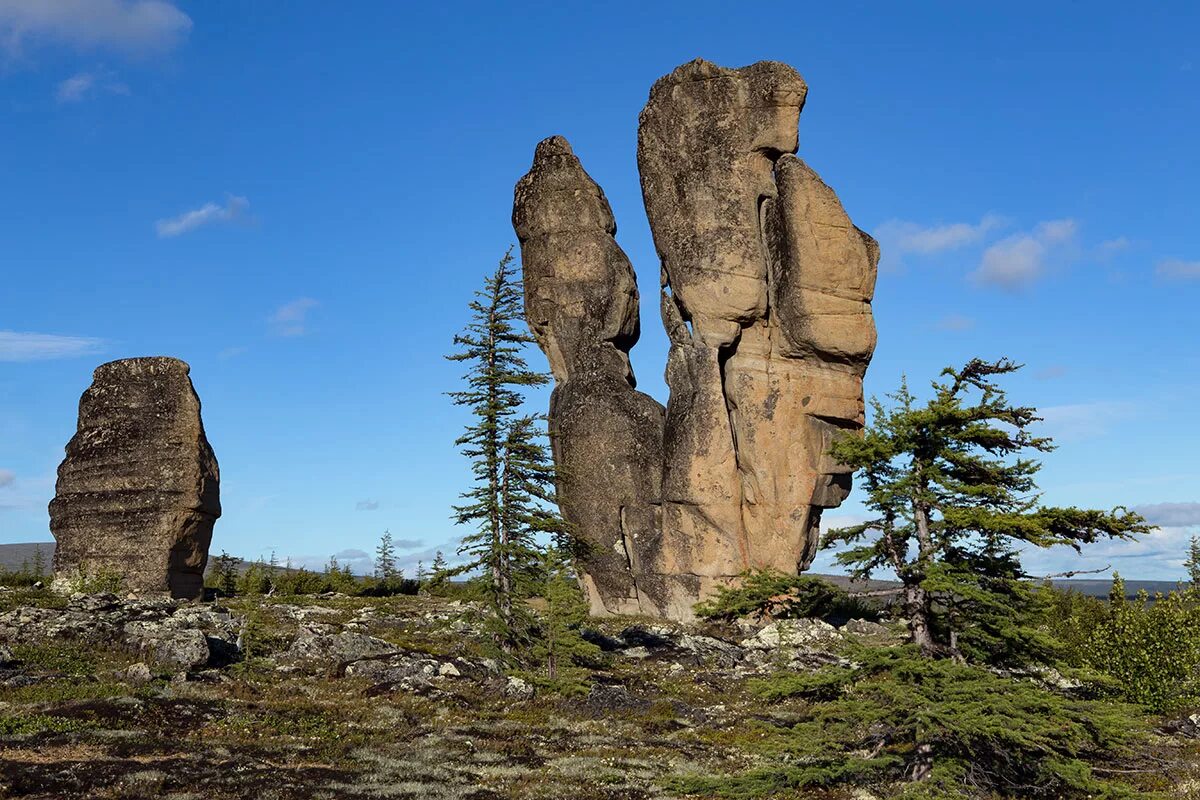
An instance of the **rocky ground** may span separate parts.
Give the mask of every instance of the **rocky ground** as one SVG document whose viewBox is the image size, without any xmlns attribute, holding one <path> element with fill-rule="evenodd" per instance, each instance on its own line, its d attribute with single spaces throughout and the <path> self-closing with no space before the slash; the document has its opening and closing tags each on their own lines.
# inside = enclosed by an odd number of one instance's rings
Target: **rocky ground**
<svg viewBox="0 0 1200 800">
<path fill-rule="evenodd" d="M 604 652 L 591 667 L 552 684 L 536 673 L 507 669 L 492 657 L 467 603 L 430 597 L 354 598 L 342 596 L 232 599 L 221 604 L 119 599 L 109 594 L 61 598 L 42 591 L 0 591 L 0 798 L 262 798 L 555 798 L 625 800 L 669 797 L 662 780 L 669 775 L 736 771 L 756 764 L 749 722 L 787 723 L 797 709 L 764 702 L 745 690 L 746 679 L 782 670 L 808 670 L 838 659 L 838 644 L 855 639 L 881 644 L 896 640 L 895 632 L 873 622 L 851 621 L 838 629 L 820 621 L 800 620 L 725 628 L 686 628 L 633 619 L 604 620 L 588 635 Z M 802 797 L 867 798 L 866 793 L 807 793 Z"/>
</svg>

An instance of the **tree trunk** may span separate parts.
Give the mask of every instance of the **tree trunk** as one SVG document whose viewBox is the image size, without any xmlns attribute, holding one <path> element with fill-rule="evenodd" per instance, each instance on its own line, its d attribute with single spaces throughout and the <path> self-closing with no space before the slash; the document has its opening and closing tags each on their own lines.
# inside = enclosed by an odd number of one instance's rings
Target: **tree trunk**
<svg viewBox="0 0 1200 800">
<path fill-rule="evenodd" d="M 926 780 L 932 772 L 934 764 L 932 746 L 927 743 L 919 744 L 916 750 L 916 760 L 913 767 L 912 776 L 912 781 L 917 782 Z"/>
<path fill-rule="evenodd" d="M 929 599 L 927 593 L 920 585 L 905 585 L 905 612 L 909 622 L 911 641 L 919 646 L 923 655 L 929 656 L 935 654 L 936 646 L 930 629 L 929 616 Z"/>
</svg>

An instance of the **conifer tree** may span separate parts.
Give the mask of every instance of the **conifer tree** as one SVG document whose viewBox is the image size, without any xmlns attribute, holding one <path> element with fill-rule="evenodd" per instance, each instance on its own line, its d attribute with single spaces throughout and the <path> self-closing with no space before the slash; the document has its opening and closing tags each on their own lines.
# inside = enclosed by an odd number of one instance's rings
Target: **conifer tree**
<svg viewBox="0 0 1200 800">
<path fill-rule="evenodd" d="M 385 588 L 391 587 L 397 581 L 397 574 L 393 541 L 390 531 L 384 531 L 376 550 L 374 575 Z"/>
<path fill-rule="evenodd" d="M 238 578 L 237 560 L 223 550 L 216 560 L 217 572 L 217 587 L 224 596 L 232 596 L 236 594 Z"/>
<path fill-rule="evenodd" d="M 1020 564 L 1019 547 L 1066 545 L 1076 548 L 1104 537 L 1125 538 L 1150 530 L 1140 516 L 1119 507 L 1110 512 L 1041 506 L 1034 478 L 1041 464 L 1024 454 L 1052 451 L 1052 442 L 1029 431 L 1039 419 L 1034 408 L 1012 405 L 994 380 L 1020 368 L 1006 358 L 992 363 L 975 358 L 960 369 L 944 369 L 945 383 L 933 382 L 934 396 L 922 406 L 903 383 L 890 409 L 873 400 L 874 419 L 862 437 L 845 436 L 834 443 L 830 454 L 859 472 L 866 492 L 865 503 L 876 517 L 856 526 L 828 531 L 822 546 L 847 545 L 836 559 L 861 579 L 880 569 L 893 569 L 903 586 L 903 608 L 913 642 L 927 655 L 951 655 L 989 661 L 1020 660 L 1047 653 L 1052 643 L 1031 624 L 1037 599 Z"/>
<path fill-rule="evenodd" d="M 533 649 L 536 657 L 545 665 L 547 677 L 553 681 L 558 679 L 563 668 L 569 666 L 578 658 L 595 658 L 600 652 L 599 647 L 583 639 L 580 631 L 588 618 L 589 608 L 571 566 L 570 551 L 550 546 L 544 550 L 542 556 L 543 587 L 541 593 L 546 606 L 540 624 L 540 634 Z"/>
<path fill-rule="evenodd" d="M 524 357 L 525 346 L 535 341 L 522 325 L 522 291 L 510 248 L 469 306 L 473 317 L 463 332 L 453 339 L 458 350 L 447 358 L 467 364 L 466 389 L 448 393 L 456 405 L 468 407 L 474 419 L 456 443 L 472 463 L 474 486 L 462 495 L 464 503 L 454 507 L 456 524 L 473 525 L 475 530 L 464 537 L 459 552 L 469 560 L 454 571 L 479 570 L 485 596 L 500 625 L 499 640 L 509 650 L 521 636 L 516 600 L 528 593 L 539 563 L 534 535 L 553 526 L 552 515 L 540 505 L 550 496 L 550 470 L 537 418 L 520 415 L 523 388 L 546 384 L 548 376 L 529 367 Z"/>
<path fill-rule="evenodd" d="M 1187 569 L 1191 586 L 1195 589 L 1200 589 L 1200 537 L 1192 536 L 1189 543 L 1188 556 L 1184 563 L 1184 567 Z"/>
</svg>

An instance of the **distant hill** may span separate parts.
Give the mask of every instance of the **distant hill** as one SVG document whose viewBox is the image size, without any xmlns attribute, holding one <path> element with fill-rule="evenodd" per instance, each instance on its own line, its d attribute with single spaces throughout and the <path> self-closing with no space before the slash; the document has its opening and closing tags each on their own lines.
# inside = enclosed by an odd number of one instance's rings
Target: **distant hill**
<svg viewBox="0 0 1200 800">
<path fill-rule="evenodd" d="M 35 557 L 35 553 L 39 548 L 44 561 L 46 573 L 50 572 L 55 546 L 55 542 L 40 542 L 33 543 L 0 544 L 0 568 L 11 570 L 19 570 L 23 564 L 33 565 Z"/>
<path fill-rule="evenodd" d="M 56 544 L 52 542 L 31 543 L 0 544 L 0 568 L 11 570 L 20 569 L 24 563 L 33 564 L 35 551 L 40 547 L 48 573 Z M 1107 597 L 1111 587 L 1110 579 L 1072 579 L 1052 581 L 1054 585 L 1064 589 L 1069 589 L 1094 597 Z M 1128 596 L 1133 597 L 1143 589 L 1153 596 L 1157 592 L 1165 593 L 1176 589 L 1181 584 L 1171 581 L 1146 581 L 1125 579 Z M 808 573 L 813 577 L 824 578 L 844 588 L 878 590 L 897 586 L 896 581 L 872 580 L 866 586 L 845 576 Z M 238 568 L 243 569 L 249 562 L 239 559 Z"/>
</svg>

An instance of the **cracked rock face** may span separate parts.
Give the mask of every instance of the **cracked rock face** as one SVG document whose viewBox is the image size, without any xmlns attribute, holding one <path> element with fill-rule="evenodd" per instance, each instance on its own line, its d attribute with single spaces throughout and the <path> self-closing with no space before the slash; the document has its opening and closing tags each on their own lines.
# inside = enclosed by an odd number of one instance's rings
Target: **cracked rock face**
<svg viewBox="0 0 1200 800">
<path fill-rule="evenodd" d="M 870 306 L 879 254 L 875 241 L 853 225 L 834 193 L 796 153 L 798 121 L 808 87 L 794 69 L 773 61 L 732 70 L 697 59 L 656 82 L 639 120 L 637 156 L 645 205 L 662 267 L 662 316 L 671 344 L 666 373 L 671 395 L 661 424 L 649 424 L 652 400 L 633 391 L 628 352 L 637 338 L 637 293 L 630 264 L 613 239 L 615 224 L 604 196 L 559 136 L 539 144 L 533 167 L 517 186 L 514 215 L 525 271 L 527 317 L 557 377 L 551 416 L 563 514 L 606 560 L 583 564 L 594 611 L 630 611 L 687 620 L 693 604 L 749 568 L 769 567 L 790 573 L 806 568 L 815 554 L 821 510 L 839 505 L 849 491 L 850 473 L 825 455 L 834 437 L 863 424 L 862 378 L 876 342 Z M 625 398 L 645 398 L 634 414 Z"/>
<path fill-rule="evenodd" d="M 120 575 L 123 589 L 138 594 L 168 594 L 173 597 L 195 599 L 203 594 L 203 574 L 214 524 L 220 513 L 218 464 L 203 431 L 200 403 L 189 377 L 189 365 L 173 358 L 133 358 L 104 364 L 95 370 L 93 382 L 81 397 L 77 432 L 66 446 L 66 456 L 59 468 L 55 499 L 50 504 L 51 530 L 57 541 L 53 566 L 58 580 L 69 580 L 80 573 Z"/>
<path fill-rule="evenodd" d="M 516 186 L 513 221 L 521 246 L 527 319 L 557 378 L 548 414 L 562 511 L 588 546 L 583 556 L 583 583 L 593 610 L 610 613 L 638 613 L 642 606 L 635 575 L 658 543 L 664 409 L 657 401 L 636 390 L 628 353 L 639 337 L 638 291 L 632 265 L 615 240 L 615 222 L 607 200 L 562 137 L 551 137 L 537 145 L 533 167 Z"/>
</svg>

